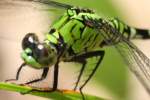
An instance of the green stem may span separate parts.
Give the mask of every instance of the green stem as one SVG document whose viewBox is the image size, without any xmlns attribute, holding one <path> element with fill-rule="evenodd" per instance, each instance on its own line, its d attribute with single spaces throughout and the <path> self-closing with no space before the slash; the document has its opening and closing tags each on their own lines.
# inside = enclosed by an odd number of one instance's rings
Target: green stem
<svg viewBox="0 0 150 100">
<path fill-rule="evenodd" d="M 34 89 L 32 88 L 34 87 L 24 86 L 23 86 L 11 83 L 0 82 L 0 89 L 3 90 L 18 92 L 24 94 L 24 93 L 28 93 L 28 94 L 42 97 L 49 98 L 56 100 L 82 100 L 82 97 L 80 93 L 74 91 L 64 90 L 60 90 L 53 92 L 46 92 L 36 91 L 28 92 Z M 105 100 L 107 99 L 103 99 L 98 97 L 85 94 L 85 98 L 88 100 Z"/>
</svg>

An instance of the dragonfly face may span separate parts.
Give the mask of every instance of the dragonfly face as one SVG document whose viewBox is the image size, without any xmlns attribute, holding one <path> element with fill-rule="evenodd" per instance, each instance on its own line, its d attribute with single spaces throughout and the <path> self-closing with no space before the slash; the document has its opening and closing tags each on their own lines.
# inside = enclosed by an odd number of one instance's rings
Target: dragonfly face
<svg viewBox="0 0 150 100">
<path fill-rule="evenodd" d="M 22 45 L 23 51 L 21 54 L 22 59 L 24 60 L 26 64 L 30 65 L 31 67 L 39 69 L 42 68 L 47 67 L 54 64 L 56 61 L 56 52 L 55 48 L 52 48 L 51 45 L 47 45 L 46 43 L 40 43 L 37 36 L 36 35 L 32 33 L 28 33 L 24 38 L 22 41 Z"/>
</svg>

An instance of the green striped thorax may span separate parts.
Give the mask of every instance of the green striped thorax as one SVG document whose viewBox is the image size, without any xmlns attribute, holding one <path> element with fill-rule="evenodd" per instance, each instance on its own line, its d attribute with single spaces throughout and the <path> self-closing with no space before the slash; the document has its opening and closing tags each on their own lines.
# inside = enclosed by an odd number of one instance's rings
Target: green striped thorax
<svg viewBox="0 0 150 100">
<path fill-rule="evenodd" d="M 69 9 L 63 14 L 65 15 L 62 16 L 52 24 L 51 29 L 51 30 L 48 35 L 47 33 L 46 39 L 47 37 L 46 41 L 49 42 L 49 41 L 57 45 L 59 42 L 60 35 L 62 36 L 64 41 L 70 49 L 69 51 L 73 51 L 75 54 L 80 53 L 86 52 L 85 51 L 85 49 L 90 51 L 91 50 L 96 47 L 98 47 L 101 42 L 103 41 L 103 37 L 94 29 L 90 21 L 91 20 L 99 20 L 100 18 L 99 16 L 95 14 L 92 10 L 86 9 L 82 9 L 74 7 Z M 85 21 L 88 20 L 89 20 L 89 23 Z"/>
</svg>

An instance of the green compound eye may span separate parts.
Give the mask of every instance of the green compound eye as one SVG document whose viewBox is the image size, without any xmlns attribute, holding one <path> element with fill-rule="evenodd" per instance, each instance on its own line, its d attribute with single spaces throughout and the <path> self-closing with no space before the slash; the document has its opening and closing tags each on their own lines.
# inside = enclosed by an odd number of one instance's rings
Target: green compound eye
<svg viewBox="0 0 150 100">
<path fill-rule="evenodd" d="M 26 62 L 25 63 L 34 68 L 38 69 L 42 68 L 42 65 L 40 64 L 33 58 L 31 49 L 29 48 L 28 48 L 24 50 L 21 54 L 22 59 Z"/>
<path fill-rule="evenodd" d="M 29 65 L 34 68 L 39 68 L 37 69 L 41 68 L 48 67 L 55 63 L 56 61 L 56 50 L 53 49 L 55 48 L 48 48 L 47 49 L 46 44 L 44 44 L 40 43 L 36 45 L 34 49 L 26 48 L 21 54 L 22 59 Z"/>
</svg>

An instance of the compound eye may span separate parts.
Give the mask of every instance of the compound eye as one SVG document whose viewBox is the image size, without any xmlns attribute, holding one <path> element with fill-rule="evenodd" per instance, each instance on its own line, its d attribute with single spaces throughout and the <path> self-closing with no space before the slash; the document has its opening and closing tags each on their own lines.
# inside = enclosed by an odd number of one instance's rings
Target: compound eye
<svg viewBox="0 0 150 100">
<path fill-rule="evenodd" d="M 33 49 L 31 48 L 35 48 L 36 44 L 39 43 L 38 37 L 33 33 L 29 33 L 23 38 L 22 43 L 22 48 L 24 49 L 29 48 Z"/>
<path fill-rule="evenodd" d="M 38 44 L 34 50 L 33 53 L 33 55 L 38 62 L 43 63 L 48 59 L 49 55 L 49 51 L 48 50 L 44 45 L 45 44 Z"/>
</svg>

